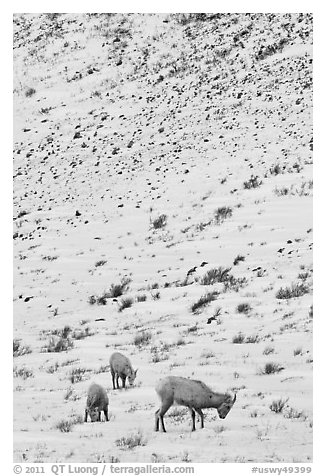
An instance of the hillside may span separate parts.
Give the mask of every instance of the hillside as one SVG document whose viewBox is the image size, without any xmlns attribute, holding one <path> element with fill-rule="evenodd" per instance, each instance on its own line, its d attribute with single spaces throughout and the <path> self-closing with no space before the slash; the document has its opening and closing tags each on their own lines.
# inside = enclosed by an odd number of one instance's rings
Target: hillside
<svg viewBox="0 0 326 476">
<path fill-rule="evenodd" d="M 14 341 L 14 460 L 30 462 L 127 462 L 309 462 L 312 453 L 312 14 L 23 14 L 14 16 Z M 237 392 L 237 402 L 224 422 L 218 420 L 216 410 L 205 410 L 205 429 L 191 433 L 191 417 L 183 408 L 176 407 L 166 415 L 167 434 L 154 432 L 154 414 L 159 404 L 154 388 L 159 376 L 178 375 L 201 380 L 218 392 Z M 95 380 L 109 390 L 109 423 L 82 423 L 88 385 Z M 114 349 L 128 355 L 139 372 L 133 389 L 113 390 L 108 363 Z M 136 434 L 139 440 L 134 449 L 125 439 Z"/>
</svg>

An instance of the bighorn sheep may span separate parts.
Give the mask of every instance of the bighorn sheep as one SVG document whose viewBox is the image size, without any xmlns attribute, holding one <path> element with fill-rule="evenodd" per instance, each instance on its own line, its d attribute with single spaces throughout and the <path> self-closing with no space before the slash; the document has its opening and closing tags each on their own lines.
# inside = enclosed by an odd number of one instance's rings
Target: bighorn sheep
<svg viewBox="0 0 326 476">
<path fill-rule="evenodd" d="M 192 431 L 195 431 L 195 410 L 201 418 L 201 428 L 204 428 L 204 416 L 201 410 L 205 408 L 216 408 L 220 418 L 224 419 L 229 412 L 236 400 L 236 393 L 233 398 L 232 395 L 228 394 L 217 393 L 213 391 L 201 381 L 193 380 L 181 377 L 169 376 L 159 381 L 155 389 L 161 401 L 161 405 L 155 414 L 155 431 L 159 431 L 159 419 L 161 423 L 162 430 L 166 433 L 163 417 L 168 410 L 173 404 L 177 404 L 188 407 L 190 411 L 192 419 Z"/>
<path fill-rule="evenodd" d="M 108 398 L 107 393 L 103 387 L 95 383 L 92 383 L 89 388 L 87 397 L 84 422 L 88 422 L 87 421 L 88 414 L 90 417 L 92 422 L 101 421 L 101 412 L 103 410 L 106 421 L 108 421 L 108 406 L 109 402 Z"/>
<path fill-rule="evenodd" d="M 125 388 L 126 377 L 130 385 L 133 385 L 135 379 L 137 374 L 138 369 L 134 370 L 130 361 L 127 357 L 122 354 L 118 352 L 116 352 L 111 355 L 109 363 L 110 363 L 110 367 L 112 378 L 113 385 L 113 389 L 120 388 L 118 380 L 120 376 L 122 383 L 122 387 Z"/>
</svg>

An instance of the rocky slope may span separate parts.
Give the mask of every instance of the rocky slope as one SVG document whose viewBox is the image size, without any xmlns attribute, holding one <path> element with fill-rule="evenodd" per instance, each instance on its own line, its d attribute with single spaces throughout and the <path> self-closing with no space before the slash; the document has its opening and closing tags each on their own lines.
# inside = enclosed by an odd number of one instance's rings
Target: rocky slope
<svg viewBox="0 0 326 476">
<path fill-rule="evenodd" d="M 109 461 L 174 462 L 309 461 L 312 457 L 312 18 L 310 14 L 43 14 L 14 16 L 14 417 L 15 461 Z M 207 410 L 206 428 L 190 434 L 190 416 L 177 409 L 167 420 L 167 435 L 153 433 L 154 412 L 158 404 L 154 389 L 157 377 L 170 374 L 199 378 L 218 391 L 238 391 L 237 403 L 222 425 L 214 410 Z M 81 424 L 89 382 L 99 382 L 109 390 L 111 422 Z M 108 361 L 113 349 L 129 355 L 140 373 L 134 388 L 123 391 L 112 390 Z"/>
</svg>

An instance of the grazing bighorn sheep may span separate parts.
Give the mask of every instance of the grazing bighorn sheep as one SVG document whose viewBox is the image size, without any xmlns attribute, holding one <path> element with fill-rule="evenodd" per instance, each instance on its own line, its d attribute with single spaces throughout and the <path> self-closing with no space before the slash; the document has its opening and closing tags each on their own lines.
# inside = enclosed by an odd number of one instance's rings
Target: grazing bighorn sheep
<svg viewBox="0 0 326 476">
<path fill-rule="evenodd" d="M 108 398 L 107 393 L 103 387 L 95 383 L 92 383 L 89 388 L 87 397 L 84 422 L 88 422 L 87 421 L 88 414 L 90 417 L 92 422 L 101 421 L 101 411 L 103 411 L 105 416 L 106 421 L 108 421 L 108 406 L 109 402 Z"/>
<path fill-rule="evenodd" d="M 110 363 L 110 368 L 112 376 L 113 389 L 120 388 L 118 380 L 120 376 L 122 383 L 122 387 L 125 388 L 126 377 L 128 379 L 129 385 L 133 385 L 135 379 L 137 374 L 138 369 L 134 370 L 130 361 L 127 357 L 122 354 L 118 352 L 116 352 L 111 355 L 109 363 Z"/>
<path fill-rule="evenodd" d="M 224 419 L 229 412 L 236 400 L 236 393 L 234 396 L 227 394 L 217 393 L 213 391 L 201 381 L 193 380 L 181 377 L 169 376 L 159 381 L 155 389 L 161 401 L 161 405 L 155 414 L 155 431 L 159 431 L 159 419 L 161 423 L 162 430 L 166 433 L 163 417 L 168 410 L 173 404 L 177 404 L 188 407 L 190 411 L 192 419 L 192 431 L 195 431 L 195 410 L 201 418 L 201 428 L 204 428 L 204 416 L 201 410 L 205 408 L 216 408 L 220 418 Z"/>
</svg>

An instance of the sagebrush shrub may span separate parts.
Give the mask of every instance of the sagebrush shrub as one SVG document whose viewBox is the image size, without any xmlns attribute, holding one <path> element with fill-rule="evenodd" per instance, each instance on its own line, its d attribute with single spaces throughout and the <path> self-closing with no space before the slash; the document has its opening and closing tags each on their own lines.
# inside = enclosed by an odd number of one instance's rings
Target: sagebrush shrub
<svg viewBox="0 0 326 476">
<path fill-rule="evenodd" d="M 87 375 L 89 371 L 87 369 L 83 368 L 76 368 L 72 369 L 68 377 L 72 384 L 80 382 L 90 377 Z"/>
<path fill-rule="evenodd" d="M 18 368 L 16 365 L 13 370 L 13 373 L 14 377 L 20 377 L 26 380 L 27 378 L 34 377 L 34 375 L 33 370 L 29 369 L 25 367 Z"/>
<path fill-rule="evenodd" d="M 74 415 L 71 419 L 67 420 L 68 419 L 62 419 L 58 422 L 56 423 L 55 428 L 59 429 L 62 432 L 67 433 L 71 431 L 74 425 L 83 423 L 83 417 L 80 415 Z"/>
<path fill-rule="evenodd" d="M 124 309 L 129 308 L 131 307 L 133 303 L 133 299 L 131 298 L 124 298 L 126 299 L 122 299 L 120 304 L 119 307 L 119 312 L 122 312 Z"/>
<path fill-rule="evenodd" d="M 132 279 L 125 277 L 121 280 L 121 282 L 117 284 L 111 284 L 111 286 L 107 297 L 114 298 L 118 297 L 125 293 L 129 288 L 129 285 Z"/>
<path fill-rule="evenodd" d="M 139 347 L 149 344 L 152 338 L 152 336 L 151 332 L 147 331 L 143 331 L 143 332 L 137 334 L 134 339 L 134 344 Z"/>
<path fill-rule="evenodd" d="M 245 189 L 251 189 L 259 187 L 262 183 L 261 179 L 260 181 L 258 177 L 259 176 L 253 176 L 253 174 L 249 180 L 244 182 L 243 185 Z"/>
<path fill-rule="evenodd" d="M 94 331 L 91 330 L 89 326 L 86 327 L 82 329 L 75 329 L 71 332 L 70 337 L 73 339 L 80 340 L 90 336 L 94 335 Z"/>
<path fill-rule="evenodd" d="M 269 346 L 268 346 L 263 350 L 263 354 L 266 355 L 268 355 L 272 353 L 274 353 L 275 349 L 273 347 Z"/>
<path fill-rule="evenodd" d="M 252 309 L 251 305 L 247 303 L 242 303 L 238 305 L 236 309 L 238 313 L 248 314 Z"/>
<path fill-rule="evenodd" d="M 36 90 L 34 88 L 30 87 L 26 89 L 25 94 L 26 97 L 30 97 L 34 95 L 36 92 Z"/>
<path fill-rule="evenodd" d="M 247 337 L 246 338 L 245 342 L 248 343 L 256 343 L 260 342 L 260 337 L 256 334 L 252 335 Z"/>
<path fill-rule="evenodd" d="M 145 294 L 143 295 L 138 295 L 136 298 L 137 302 L 145 302 L 147 300 L 147 296 Z"/>
<path fill-rule="evenodd" d="M 283 400 L 282 398 L 278 400 L 274 400 L 270 406 L 269 405 L 270 410 L 276 413 L 282 413 L 283 410 L 287 403 L 289 399 L 289 398 Z"/>
<path fill-rule="evenodd" d="M 139 431 L 135 434 L 133 434 L 129 436 L 120 438 L 115 441 L 115 444 L 123 449 L 132 449 L 137 446 L 144 446 L 146 445 L 146 441 L 144 438 L 143 434 Z"/>
<path fill-rule="evenodd" d="M 220 294 L 216 291 L 212 292 L 209 292 L 199 298 L 199 300 L 194 303 L 191 307 L 191 311 L 194 313 L 199 313 L 202 308 L 206 306 L 211 302 L 217 299 L 217 296 Z"/>
<path fill-rule="evenodd" d="M 283 412 L 283 414 L 284 418 L 291 419 L 298 419 L 305 420 L 307 419 L 307 415 L 302 410 L 298 410 L 292 407 L 288 406 L 287 405 Z"/>
<path fill-rule="evenodd" d="M 155 229 L 159 229 L 165 227 L 167 223 L 167 215 L 165 214 L 161 214 L 160 216 L 155 219 L 151 221 L 152 227 Z"/>
<path fill-rule="evenodd" d="M 265 364 L 265 365 L 261 371 L 261 374 L 267 374 L 265 375 L 271 374 L 278 373 L 283 370 L 285 368 L 276 363 L 269 362 Z"/>
<path fill-rule="evenodd" d="M 221 283 L 227 281 L 231 278 L 230 277 L 229 273 L 231 268 L 224 268 L 220 266 L 219 268 L 214 268 L 207 271 L 200 281 L 200 284 L 205 285 L 211 285 L 216 283 L 217 282 Z"/>
<path fill-rule="evenodd" d="M 95 263 L 95 267 L 99 267 L 103 266 L 108 262 L 105 260 L 100 260 Z"/>
<path fill-rule="evenodd" d="M 310 289 L 308 285 L 303 282 L 299 283 L 292 283 L 290 287 L 282 288 L 282 287 L 277 291 L 276 296 L 277 299 L 289 299 L 302 296 L 310 292 Z"/>
<path fill-rule="evenodd" d="M 233 213 L 233 211 L 231 207 L 223 206 L 224 207 L 220 207 L 215 211 L 214 215 L 215 221 L 218 225 L 220 224 L 226 219 L 231 217 Z"/>
<path fill-rule="evenodd" d="M 60 352 L 67 351 L 73 348 L 74 346 L 74 342 L 69 338 L 60 337 L 56 336 L 51 336 L 47 345 L 43 347 L 42 352 Z"/>
<path fill-rule="evenodd" d="M 243 333 L 239 332 L 237 335 L 232 338 L 232 343 L 239 344 L 244 343 L 245 339 L 245 335 Z"/>
<path fill-rule="evenodd" d="M 21 343 L 19 339 L 13 339 L 13 357 L 21 356 L 32 352 L 29 346 L 27 346 Z"/>
<path fill-rule="evenodd" d="M 61 431 L 62 432 L 66 433 L 71 431 L 73 425 L 71 421 L 62 419 L 57 423 L 55 427 Z"/>
<path fill-rule="evenodd" d="M 103 294 L 98 296 L 94 295 L 89 296 L 88 300 L 89 304 L 93 305 L 95 304 L 102 305 L 106 305 L 107 303 L 107 299 L 115 298 L 119 297 L 125 293 L 129 288 L 129 285 L 132 279 L 125 277 L 123 278 L 122 278 L 121 282 L 116 284 L 112 283 L 109 290 L 108 291 L 104 291 Z"/>
</svg>

